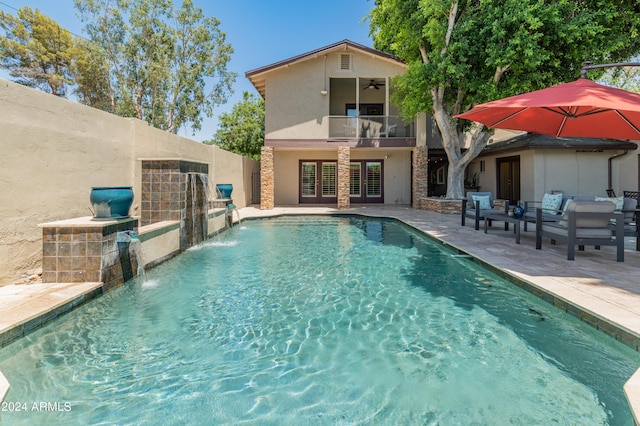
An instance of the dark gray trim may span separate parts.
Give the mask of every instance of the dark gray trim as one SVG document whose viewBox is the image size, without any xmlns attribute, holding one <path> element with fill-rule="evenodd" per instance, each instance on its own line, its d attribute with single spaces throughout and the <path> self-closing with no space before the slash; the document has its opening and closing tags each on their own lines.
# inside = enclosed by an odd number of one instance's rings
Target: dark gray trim
<svg viewBox="0 0 640 426">
<path fill-rule="evenodd" d="M 552 136 L 528 133 L 502 141 L 493 143 L 486 146 L 480 154 L 480 157 L 484 156 L 507 153 L 517 151 L 539 149 L 554 149 L 575 150 L 590 151 L 594 152 L 608 150 L 636 150 L 638 145 L 632 142 L 619 140 L 607 139 L 577 138 L 556 138 Z"/>
<path fill-rule="evenodd" d="M 325 148 L 332 149 L 341 146 L 345 146 L 353 148 L 414 148 L 416 145 L 416 138 L 386 138 L 364 139 L 353 139 L 345 138 L 343 139 L 265 139 L 264 146 L 268 147 L 283 148 Z"/>
</svg>

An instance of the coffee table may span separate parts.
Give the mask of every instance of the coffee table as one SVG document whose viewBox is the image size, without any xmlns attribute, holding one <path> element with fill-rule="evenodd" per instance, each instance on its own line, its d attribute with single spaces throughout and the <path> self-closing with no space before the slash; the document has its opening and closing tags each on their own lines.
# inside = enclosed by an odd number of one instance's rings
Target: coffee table
<svg viewBox="0 0 640 426">
<path fill-rule="evenodd" d="M 510 223 L 514 225 L 514 231 L 516 244 L 520 244 L 520 222 L 524 220 L 522 217 L 518 218 L 509 215 L 505 213 L 489 213 L 484 215 L 484 233 L 488 233 L 488 222 L 492 220 L 503 221 L 505 224 L 505 230 L 508 231 Z"/>
</svg>

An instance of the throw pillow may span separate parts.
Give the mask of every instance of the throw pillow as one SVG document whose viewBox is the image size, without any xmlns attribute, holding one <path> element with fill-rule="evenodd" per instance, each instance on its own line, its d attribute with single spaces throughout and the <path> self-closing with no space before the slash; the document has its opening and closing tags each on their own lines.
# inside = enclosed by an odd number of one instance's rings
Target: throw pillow
<svg viewBox="0 0 640 426">
<path fill-rule="evenodd" d="M 623 209 L 624 203 L 624 197 L 602 197 L 596 196 L 593 201 L 607 201 L 611 202 L 615 204 L 615 209 L 616 211 L 621 210 Z M 614 224 L 616 223 L 615 219 L 610 219 L 610 223 Z M 625 222 L 626 224 L 626 219 Z"/>
<path fill-rule="evenodd" d="M 472 196 L 474 208 L 475 208 L 475 202 L 478 201 L 480 202 L 480 209 L 482 210 L 486 210 L 491 209 L 491 197 L 488 195 L 478 196 L 480 195 L 474 195 L 476 196 Z"/>
<path fill-rule="evenodd" d="M 565 204 L 562 210 L 563 214 L 564 214 L 563 218 L 566 219 L 566 213 L 570 205 L 573 201 L 573 199 L 568 199 Z"/>
<path fill-rule="evenodd" d="M 541 207 L 544 213 L 551 214 L 558 214 L 557 210 L 559 210 L 561 206 L 563 197 L 562 193 L 553 194 L 549 194 L 545 193 L 542 200 Z"/>
<path fill-rule="evenodd" d="M 596 196 L 593 201 L 609 201 L 614 203 L 616 207 L 615 206 L 615 210 L 622 210 L 624 203 L 624 197 L 600 197 Z"/>
</svg>

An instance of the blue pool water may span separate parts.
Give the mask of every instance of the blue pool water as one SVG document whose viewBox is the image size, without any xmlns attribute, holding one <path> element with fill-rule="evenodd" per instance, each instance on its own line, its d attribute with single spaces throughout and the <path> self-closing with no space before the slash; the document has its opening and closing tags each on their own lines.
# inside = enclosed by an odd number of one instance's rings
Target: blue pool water
<svg viewBox="0 0 640 426">
<path fill-rule="evenodd" d="M 640 354 L 474 264 L 394 221 L 351 217 L 285 217 L 276 219 L 247 221 L 94 301 L 1 350 L 0 369 L 12 385 L 4 406 L 0 421 L 7 424 L 372 424 L 514 424 L 633 425 L 632 418 L 621 387 L 640 364 Z M 50 408 L 35 412 L 33 403 L 47 402 Z M 16 413 L 17 405 L 27 409 Z"/>
</svg>

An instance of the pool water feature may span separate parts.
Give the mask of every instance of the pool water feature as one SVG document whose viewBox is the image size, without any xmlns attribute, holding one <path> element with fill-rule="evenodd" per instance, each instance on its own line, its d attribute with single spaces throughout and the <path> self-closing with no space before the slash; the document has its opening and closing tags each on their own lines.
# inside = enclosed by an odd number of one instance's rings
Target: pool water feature
<svg viewBox="0 0 640 426">
<path fill-rule="evenodd" d="M 12 385 L 5 402 L 42 401 L 69 403 L 70 412 L 1 412 L 1 420 L 13 425 L 40 422 L 72 424 L 114 423 L 301 424 L 634 424 L 621 387 L 640 364 L 640 354 L 530 294 L 395 221 L 352 217 L 286 217 L 249 221 L 195 247 L 138 278 L 1 350 L 0 369 Z"/>
</svg>

